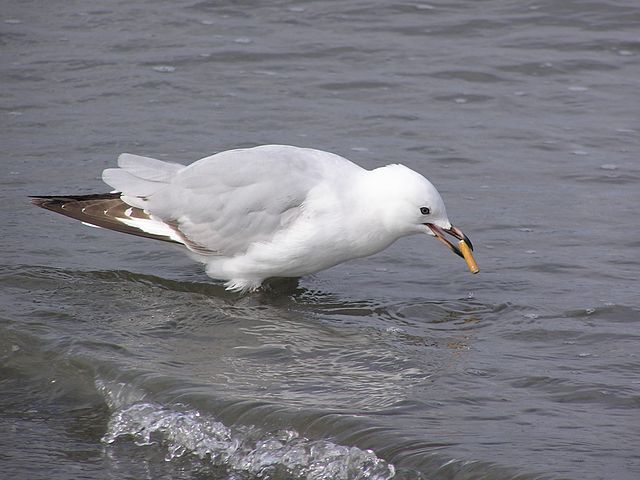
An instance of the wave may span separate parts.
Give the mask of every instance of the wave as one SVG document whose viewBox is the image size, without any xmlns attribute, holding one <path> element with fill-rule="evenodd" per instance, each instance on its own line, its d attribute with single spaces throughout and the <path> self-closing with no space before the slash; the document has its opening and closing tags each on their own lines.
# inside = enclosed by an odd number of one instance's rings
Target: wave
<svg viewBox="0 0 640 480">
<path fill-rule="evenodd" d="M 266 432 L 254 426 L 227 426 L 213 417 L 192 409 L 163 406 L 157 403 L 144 401 L 142 394 L 130 404 L 123 403 L 123 388 L 98 380 L 96 386 L 105 396 L 113 412 L 102 440 L 107 446 L 120 441 L 131 441 L 139 446 L 159 445 L 166 450 L 165 460 L 170 461 L 186 457 L 196 458 L 212 466 L 221 467 L 233 473 L 249 474 L 257 478 L 313 480 L 357 480 L 362 479 L 383 480 L 392 478 L 395 474 L 394 466 L 377 457 L 373 451 L 340 445 L 327 440 L 313 440 L 300 435 L 296 430 L 288 429 Z M 130 400 L 136 398 L 129 389 L 125 396 Z"/>
</svg>

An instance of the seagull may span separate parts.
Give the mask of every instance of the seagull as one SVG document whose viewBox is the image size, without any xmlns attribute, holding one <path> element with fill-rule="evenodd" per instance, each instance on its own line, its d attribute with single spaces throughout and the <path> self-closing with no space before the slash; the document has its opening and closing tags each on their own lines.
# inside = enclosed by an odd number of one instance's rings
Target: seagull
<svg viewBox="0 0 640 480">
<path fill-rule="evenodd" d="M 369 256 L 384 249 L 402 237 L 414 234 L 427 234 L 435 237 L 456 254 L 464 258 L 473 274 L 479 271 L 472 255 L 473 245 L 466 235 L 449 221 L 441 195 L 424 176 L 401 164 L 393 164 L 371 170 L 365 169 L 341 156 L 320 150 L 283 145 L 263 145 L 251 148 L 228 150 L 201 159 L 187 166 L 181 164 L 125 153 L 118 157 L 118 168 L 104 169 L 101 179 L 115 190 L 104 194 L 30 197 L 35 205 L 78 220 L 88 225 L 181 245 L 191 257 L 205 265 L 206 273 L 212 278 L 225 281 L 227 290 L 240 292 L 255 291 L 269 278 L 299 277 L 326 269 L 351 259 Z M 458 240 L 457 246 L 447 238 L 446 233 Z"/>
</svg>

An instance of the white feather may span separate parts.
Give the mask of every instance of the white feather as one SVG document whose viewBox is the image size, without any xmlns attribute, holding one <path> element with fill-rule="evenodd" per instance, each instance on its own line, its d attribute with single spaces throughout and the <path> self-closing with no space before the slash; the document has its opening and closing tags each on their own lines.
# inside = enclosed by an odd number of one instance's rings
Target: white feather
<svg viewBox="0 0 640 480">
<path fill-rule="evenodd" d="M 124 224 L 138 229 L 146 233 L 153 235 L 163 236 L 180 243 L 184 241 L 176 231 L 164 222 L 152 219 L 132 218 L 117 218 L 118 221 Z"/>
<path fill-rule="evenodd" d="M 102 227 L 86 222 L 82 221 L 81 223 L 84 225 L 89 227 L 101 229 Z"/>
</svg>

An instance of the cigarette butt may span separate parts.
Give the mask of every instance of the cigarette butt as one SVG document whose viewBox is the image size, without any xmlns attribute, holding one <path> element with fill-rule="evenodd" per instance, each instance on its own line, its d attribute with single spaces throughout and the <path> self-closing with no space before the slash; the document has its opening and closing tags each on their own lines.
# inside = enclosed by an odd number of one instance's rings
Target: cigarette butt
<svg viewBox="0 0 640 480">
<path fill-rule="evenodd" d="M 471 273 L 475 274 L 479 272 L 479 268 L 474 258 L 470 248 L 464 240 L 460 240 L 458 244 L 460 250 L 464 258 Z"/>
</svg>

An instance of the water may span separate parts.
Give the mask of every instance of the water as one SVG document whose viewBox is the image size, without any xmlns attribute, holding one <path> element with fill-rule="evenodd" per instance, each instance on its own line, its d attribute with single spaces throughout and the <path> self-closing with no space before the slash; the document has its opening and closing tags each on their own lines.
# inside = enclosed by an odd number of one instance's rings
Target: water
<svg viewBox="0 0 640 480">
<path fill-rule="evenodd" d="M 98 3 L 5 1 L 0 12 L 2 155 L 2 254 L 0 266 L 0 460 L 6 478 L 301 479 L 517 479 L 634 479 L 640 477 L 640 322 L 638 242 L 640 17 L 636 2 L 472 1 L 444 2 L 117 2 L 108 0 Z M 331 150 L 370 168 L 399 161 L 427 175 L 443 193 L 451 219 L 473 239 L 482 273 L 470 276 L 463 262 L 430 238 L 405 238 L 383 253 L 301 279 L 299 285 L 242 297 L 227 293 L 190 260 L 166 245 L 89 228 L 30 206 L 26 195 L 104 192 L 99 173 L 125 151 L 188 163 L 216 151 L 265 143 L 285 143 Z"/>
</svg>

